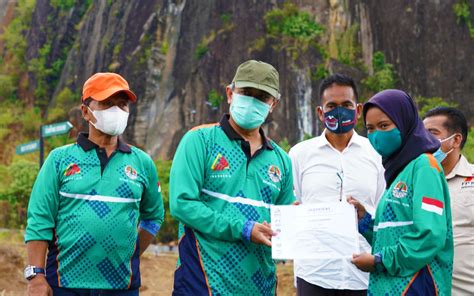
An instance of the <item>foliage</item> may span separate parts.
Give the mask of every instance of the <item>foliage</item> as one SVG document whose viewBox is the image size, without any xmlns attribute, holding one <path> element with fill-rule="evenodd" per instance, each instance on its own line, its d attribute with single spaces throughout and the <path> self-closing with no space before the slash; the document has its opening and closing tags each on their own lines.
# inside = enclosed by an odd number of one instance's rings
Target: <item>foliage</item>
<svg viewBox="0 0 474 296">
<path fill-rule="evenodd" d="M 8 75 L 4 75 L 0 74 L 0 100 L 4 100 L 9 98 L 13 98 L 17 89 L 17 87 L 13 77 Z"/>
<path fill-rule="evenodd" d="M 21 73 L 26 70 L 26 55 L 25 55 L 27 46 L 26 33 L 29 27 L 31 21 L 32 13 L 36 3 L 36 0 L 18 0 L 15 9 L 15 18 L 5 27 L 0 39 L 4 46 L 3 50 L 0 54 L 2 57 L 2 61 L 0 64 L 0 99 L 8 99 L 16 97 L 17 86 L 19 85 Z"/>
<path fill-rule="evenodd" d="M 266 43 L 266 39 L 264 36 L 258 37 L 260 38 L 255 39 L 251 46 L 249 48 L 248 52 L 251 53 L 254 51 L 262 51 L 265 47 Z"/>
<path fill-rule="evenodd" d="M 457 23 L 459 24 L 462 22 L 466 23 L 467 26 L 471 37 L 474 38 L 474 30 L 473 19 L 472 21 L 470 10 L 471 8 L 469 3 L 468 0 L 459 0 L 454 4 L 453 9 L 457 19 Z"/>
<path fill-rule="evenodd" d="M 316 69 L 315 68 L 311 74 L 311 80 L 315 81 L 317 80 L 321 80 L 326 78 L 329 76 L 329 72 L 326 68 L 324 64 L 320 64 Z"/>
<path fill-rule="evenodd" d="M 120 44 L 116 44 L 113 49 L 113 57 L 116 58 L 117 58 L 120 53 L 122 49 L 122 44 L 118 43 Z"/>
<path fill-rule="evenodd" d="M 73 93 L 68 87 L 64 87 L 59 93 L 56 97 L 56 101 L 54 107 L 48 109 L 47 122 L 54 122 L 60 120 L 65 120 L 67 117 L 67 113 L 68 107 L 74 104 L 79 101 L 79 95 Z"/>
<path fill-rule="evenodd" d="M 451 103 L 444 100 L 440 97 L 433 97 L 429 98 L 420 96 L 416 96 L 418 97 L 415 97 L 415 102 L 417 103 L 420 117 L 423 118 L 428 111 L 436 107 L 456 107 L 459 106 L 455 103 Z"/>
<path fill-rule="evenodd" d="M 395 77 L 395 72 L 392 64 L 385 62 L 385 56 L 382 52 L 378 51 L 374 53 L 372 62 L 373 66 L 374 73 L 366 78 L 362 82 L 367 89 L 373 92 L 377 92 L 381 91 L 385 89 L 389 89 L 394 88 L 396 80 Z"/>
<path fill-rule="evenodd" d="M 275 41 L 275 50 L 285 50 L 293 59 L 297 59 L 300 52 L 305 52 L 311 45 L 317 48 L 317 40 L 322 34 L 324 30 L 323 26 L 315 22 L 311 16 L 307 13 L 299 10 L 295 4 L 288 2 L 284 4 L 282 9 L 276 8 L 266 13 L 264 17 L 265 25 L 268 37 Z"/>
<path fill-rule="evenodd" d="M 39 49 L 37 58 L 33 58 L 29 63 L 28 70 L 36 76 L 37 80 L 37 85 L 35 89 L 35 95 L 39 101 L 43 101 L 45 105 L 47 101 L 46 97 L 48 85 L 47 77 L 53 74 L 53 70 L 47 66 L 47 60 L 51 51 L 51 44 L 47 42 Z"/>
<path fill-rule="evenodd" d="M 208 97 L 207 99 L 211 106 L 217 109 L 224 100 L 224 96 L 222 95 L 220 95 L 218 91 L 214 89 L 213 89 L 208 93 Z"/>
<path fill-rule="evenodd" d="M 171 215 L 169 208 L 169 182 L 170 170 L 172 162 L 171 160 L 159 160 L 155 162 L 157 169 L 161 187 L 161 192 L 164 203 L 165 213 L 165 218 L 161 228 L 157 237 L 157 240 L 161 242 L 169 242 L 178 239 L 178 223 Z"/>
<path fill-rule="evenodd" d="M 53 8 L 63 10 L 69 10 L 74 7 L 76 1 L 74 0 L 50 0 L 50 4 Z"/>
<path fill-rule="evenodd" d="M 168 52 L 169 48 L 169 44 L 167 40 L 164 40 L 160 48 L 160 52 L 161 54 L 166 55 Z"/>
<path fill-rule="evenodd" d="M 2 179 L 2 183 L 0 183 L 0 201 L 3 200 L 8 202 L 8 206 L 3 201 L 2 206 L 3 208 L 7 207 L 9 209 L 7 213 L 2 213 L 3 215 L 7 215 L 9 221 L 7 221 L 6 226 L 14 227 L 18 227 L 26 224 L 26 211 L 33 184 L 38 172 L 38 163 L 24 160 L 19 160 L 14 162 L 8 167 L 0 164 L 0 178 Z M 1 220 L 6 220 L 4 216 Z"/>
<path fill-rule="evenodd" d="M 220 16 L 223 23 L 219 30 L 216 30 L 218 31 L 212 30 L 209 34 L 209 35 L 203 37 L 197 46 L 194 53 L 196 59 L 199 60 L 205 56 L 208 53 L 209 49 L 209 45 L 217 38 L 225 33 L 230 31 L 234 29 L 234 25 L 231 21 L 231 16 L 228 14 L 224 14 Z"/>
<path fill-rule="evenodd" d="M 345 30 L 338 35 L 336 40 L 337 52 L 337 59 L 341 62 L 347 65 L 356 67 L 361 68 L 363 63 L 358 58 L 360 52 L 360 48 L 357 43 L 357 33 L 359 30 L 359 24 L 353 24 L 349 29 Z"/>
<path fill-rule="evenodd" d="M 291 146 L 287 138 L 286 137 L 282 139 L 278 144 L 278 146 L 288 153 L 291 147 Z"/>
<path fill-rule="evenodd" d="M 226 24 L 230 23 L 232 19 L 232 18 L 231 14 L 227 13 L 222 13 L 224 14 L 221 14 L 220 18 L 223 23 Z"/>
<path fill-rule="evenodd" d="M 205 56 L 209 49 L 208 48 L 208 42 L 206 42 L 206 39 L 203 39 L 197 46 L 197 47 L 195 51 L 195 55 L 196 59 L 200 60 L 201 58 Z"/>
<path fill-rule="evenodd" d="M 470 163 L 474 163 L 474 128 L 471 128 L 469 131 L 466 143 L 462 151 L 463 155 L 466 156 Z"/>
</svg>

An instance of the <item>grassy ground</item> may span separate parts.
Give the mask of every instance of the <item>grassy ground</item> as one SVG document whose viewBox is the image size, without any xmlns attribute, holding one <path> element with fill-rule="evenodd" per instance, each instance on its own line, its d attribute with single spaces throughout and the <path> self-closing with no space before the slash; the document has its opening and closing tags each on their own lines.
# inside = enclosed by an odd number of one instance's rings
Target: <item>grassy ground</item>
<svg viewBox="0 0 474 296">
<path fill-rule="evenodd" d="M 22 241 L 24 236 L 18 231 L 0 231 L 0 296 L 9 296 L 24 295 L 26 288 L 26 282 L 23 278 L 23 270 L 26 260 L 26 248 Z M 150 253 L 145 253 L 142 258 L 141 263 L 142 286 L 140 294 L 146 296 L 152 296 L 171 295 L 173 280 L 173 276 L 177 258 L 176 254 L 161 254 L 157 256 Z M 286 265 L 278 264 L 278 295 L 290 296 L 295 295 L 295 291 L 293 287 L 293 267 L 291 263 L 284 264 Z"/>
</svg>

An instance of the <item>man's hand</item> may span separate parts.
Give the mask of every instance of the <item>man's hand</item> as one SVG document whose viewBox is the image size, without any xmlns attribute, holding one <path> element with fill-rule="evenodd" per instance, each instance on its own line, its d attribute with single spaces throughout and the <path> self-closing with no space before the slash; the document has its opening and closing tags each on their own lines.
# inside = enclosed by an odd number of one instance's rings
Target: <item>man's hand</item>
<svg viewBox="0 0 474 296">
<path fill-rule="evenodd" d="M 251 241 L 254 243 L 258 244 L 262 244 L 270 247 L 272 246 L 271 241 L 271 237 L 276 234 L 272 231 L 270 224 L 269 225 L 266 221 L 262 223 L 264 224 L 256 223 L 255 223 L 252 229 L 251 236 Z"/>
<path fill-rule="evenodd" d="M 348 203 L 352 204 L 355 207 L 357 211 L 358 220 L 360 220 L 365 216 L 366 212 L 365 207 L 358 201 L 351 196 L 350 195 L 347 199 Z"/>
<path fill-rule="evenodd" d="M 375 259 L 373 255 L 367 253 L 363 253 L 361 254 L 353 254 L 352 264 L 353 263 L 359 269 L 365 272 L 371 272 L 375 271 Z"/>
<path fill-rule="evenodd" d="M 51 296 L 53 295 L 51 287 L 49 285 L 46 280 L 45 276 L 41 274 L 38 274 L 32 279 L 28 282 L 27 293 L 28 296 Z"/>
</svg>

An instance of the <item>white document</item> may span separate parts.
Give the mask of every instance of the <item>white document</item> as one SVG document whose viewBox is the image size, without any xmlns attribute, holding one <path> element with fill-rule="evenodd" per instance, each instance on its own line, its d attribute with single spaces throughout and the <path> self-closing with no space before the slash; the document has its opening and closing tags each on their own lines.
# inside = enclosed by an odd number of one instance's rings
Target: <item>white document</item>
<svg viewBox="0 0 474 296">
<path fill-rule="evenodd" d="M 273 259 L 312 259 L 335 258 L 347 258 L 359 253 L 359 241 L 357 225 L 357 218 L 355 208 L 346 201 L 332 203 L 292 206 L 271 206 L 271 224 L 272 230 L 278 234 L 272 237 L 272 255 Z"/>
</svg>

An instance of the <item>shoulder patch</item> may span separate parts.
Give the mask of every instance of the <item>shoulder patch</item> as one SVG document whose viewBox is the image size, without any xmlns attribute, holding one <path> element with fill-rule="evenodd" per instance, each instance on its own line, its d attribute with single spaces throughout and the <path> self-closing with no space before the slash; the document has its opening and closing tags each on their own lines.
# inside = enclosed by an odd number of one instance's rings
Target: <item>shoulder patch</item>
<svg viewBox="0 0 474 296">
<path fill-rule="evenodd" d="M 431 167 L 435 168 L 438 172 L 441 172 L 441 168 L 439 166 L 438 162 L 434 156 L 430 153 L 426 153 L 427 156 Z"/>
<path fill-rule="evenodd" d="M 217 123 L 212 123 L 208 124 L 205 124 L 197 126 L 192 128 L 191 131 L 199 130 L 200 129 L 207 128 L 215 126 L 219 126 L 221 124 Z"/>
</svg>

